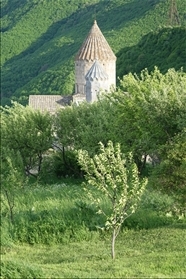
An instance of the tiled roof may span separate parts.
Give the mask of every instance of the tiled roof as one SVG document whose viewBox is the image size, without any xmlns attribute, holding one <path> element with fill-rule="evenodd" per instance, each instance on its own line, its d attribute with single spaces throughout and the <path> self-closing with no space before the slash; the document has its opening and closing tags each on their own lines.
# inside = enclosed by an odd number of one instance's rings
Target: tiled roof
<svg viewBox="0 0 186 279">
<path fill-rule="evenodd" d="M 75 58 L 75 60 L 85 60 L 89 61 L 100 60 L 104 61 L 111 60 L 116 60 L 116 57 L 109 45 L 98 26 L 96 21 L 94 21 L 94 23 L 88 35 L 80 49 Z"/>
<path fill-rule="evenodd" d="M 58 109 L 63 108 L 70 103 L 70 99 L 72 99 L 72 97 L 70 96 L 65 96 L 63 97 L 59 95 L 29 95 L 29 106 L 37 110 L 39 110 L 43 112 L 46 111 L 51 112 L 49 113 L 54 114 Z"/>
<path fill-rule="evenodd" d="M 93 80 L 108 80 L 108 76 L 107 74 L 102 67 L 98 61 L 96 60 L 90 69 L 87 73 L 85 77 L 85 79 L 90 81 Z"/>
</svg>

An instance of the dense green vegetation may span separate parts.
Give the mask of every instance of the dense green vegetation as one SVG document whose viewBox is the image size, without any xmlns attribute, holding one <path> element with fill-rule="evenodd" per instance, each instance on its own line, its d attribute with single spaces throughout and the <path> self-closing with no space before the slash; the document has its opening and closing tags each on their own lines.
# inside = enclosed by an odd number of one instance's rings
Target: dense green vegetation
<svg viewBox="0 0 186 279">
<path fill-rule="evenodd" d="M 148 68 L 149 71 L 152 71 L 155 64 L 164 74 L 170 68 L 174 68 L 178 70 L 183 67 L 183 69 L 186 73 L 186 39 L 185 41 L 186 33 L 186 28 L 177 27 L 175 28 L 167 27 L 154 31 L 150 32 L 141 39 L 138 44 L 132 47 L 126 47 L 121 49 L 117 54 L 117 75 L 120 77 L 127 74 L 130 72 L 134 73 L 135 72 L 139 74 L 144 68 Z"/>
<path fill-rule="evenodd" d="M 109 263 L 114 268 L 111 277 L 126 276 L 143 276 L 164 277 L 168 276 L 184 278 L 186 274 L 184 262 L 186 213 L 186 152 L 186 73 L 170 69 L 164 75 L 156 67 L 152 73 L 144 69 L 139 76 L 130 73 L 122 79 L 116 91 L 101 97 L 98 102 L 69 106 L 52 116 L 35 111 L 16 103 L 1 109 L 2 145 L 1 159 L 2 167 L 1 180 L 2 184 L 1 199 L 2 208 L 1 213 L 1 240 L 3 265 L 1 278 L 26 278 L 39 278 L 53 276 L 58 277 L 108 277 Z M 135 162 L 135 169 L 116 160 L 117 150 L 112 152 L 108 149 L 110 164 L 104 158 L 102 164 L 97 164 L 98 170 L 88 181 L 91 185 L 100 185 L 100 180 L 104 182 L 108 195 L 103 194 L 95 189 L 90 190 L 99 200 L 99 204 L 104 214 L 98 215 L 99 209 L 96 203 L 92 204 L 91 200 L 82 186 L 85 173 L 92 174 L 93 169 L 91 164 L 86 165 L 86 157 L 102 158 L 97 144 L 101 141 L 105 147 L 109 140 L 120 145 L 122 154 L 132 154 Z M 107 225 L 108 216 L 119 216 L 120 206 L 128 200 L 132 201 L 128 205 L 128 209 L 135 208 L 132 215 L 120 223 L 120 232 L 116 246 L 116 261 L 112 265 L 109 260 L 111 235 Z M 136 208 L 135 199 L 130 199 L 135 187 L 144 177 L 148 177 L 148 184 Z M 81 169 L 76 156 L 80 149 L 86 150 L 83 157 L 86 167 Z M 67 249 L 69 246 L 69 253 L 62 254 L 58 259 L 50 255 Z M 87 273 L 79 263 L 80 259 L 87 264 Z M 25 250 L 34 258 L 25 260 Z M 127 188 L 120 187 L 122 176 Z M 46 252 L 38 257 L 40 249 Z M 134 180 L 129 177 L 131 173 L 136 176 Z M 91 246 L 91 251 L 87 253 L 87 245 Z M 100 168 L 104 171 L 100 177 Z M 66 270 L 61 270 L 64 263 Z M 114 196 L 110 200 L 111 192 Z M 152 262 L 147 261 L 149 256 Z M 14 256 L 19 251 L 19 255 Z"/>
<path fill-rule="evenodd" d="M 122 229 L 116 244 L 116 259 L 113 263 L 110 257 L 110 234 L 97 231 L 96 225 L 101 225 L 103 220 L 95 214 L 95 208 L 90 205 L 79 181 L 75 180 L 64 179 L 49 185 L 37 185 L 31 184 L 18 192 L 14 226 L 10 227 L 5 217 L 8 213 L 4 204 L 2 208 L 2 220 L 3 228 L 1 232 L 1 274 L 2 278 L 91 278 L 108 278 L 149 277 L 153 278 L 162 277 L 171 277 L 182 278 L 186 277 L 185 262 L 185 233 L 186 225 L 185 220 L 171 217 L 169 211 L 174 205 L 174 200 L 170 197 L 148 188 L 144 194 L 139 209 L 135 214 L 128 219 Z M 105 198 L 101 201 L 105 203 Z"/>
<path fill-rule="evenodd" d="M 92 156 L 98 152 L 98 143 L 102 142 L 105 146 L 110 139 L 113 143 L 120 143 L 122 152 L 127 153 L 132 152 L 139 171 L 142 174 L 148 171 L 147 159 L 150 155 L 151 164 L 155 166 L 153 169 L 155 184 L 166 190 L 175 194 L 184 201 L 185 189 L 185 155 L 186 91 L 186 74 L 182 71 L 177 71 L 170 69 L 166 74 L 162 74 L 156 67 L 151 74 L 146 70 L 142 71 L 140 76 L 129 74 L 125 76 L 116 92 L 103 97 L 99 101 L 92 104 L 85 102 L 79 106 L 73 105 L 58 111 L 55 117 L 35 111 L 30 108 L 15 104 L 11 107 L 2 108 L 2 117 L 1 121 L 2 133 L 2 157 L 5 165 L 4 169 L 17 167 L 16 170 L 23 174 L 33 174 L 33 169 L 36 177 L 44 176 L 44 172 L 54 174 L 60 176 L 72 175 L 77 177 L 81 177 L 82 173 L 77 163 L 76 151 L 80 149 L 84 149 Z M 4 171 L 2 178 L 5 182 L 9 177 L 9 173 Z"/>
<path fill-rule="evenodd" d="M 178 68 L 185 65 L 183 36 L 185 23 L 185 5 L 183 1 L 177 0 L 177 5 L 183 29 L 174 31 L 167 29 L 160 30 L 164 26 L 169 26 L 169 20 L 168 16 L 170 1 L 152 0 L 122 0 L 110 1 L 106 0 L 102 1 L 97 0 L 91 1 L 80 0 L 72 1 L 53 1 L 45 0 L 41 1 L 33 0 L 28 1 L 6 0 L 2 0 L 1 22 L 2 42 L 1 56 L 2 74 L 2 104 L 10 104 L 10 98 L 18 100 L 23 103 L 27 102 L 28 94 L 60 94 L 64 95 L 73 93 L 74 81 L 74 56 L 82 43 L 96 18 L 103 33 L 114 51 L 118 57 L 118 75 L 121 76 L 129 71 L 139 71 L 145 67 L 153 68 L 156 64 L 164 71 L 171 67 Z M 152 49 L 153 44 L 150 44 L 151 39 L 157 42 L 155 56 L 158 55 L 158 59 L 152 59 Z M 164 46 L 163 56 L 159 54 Z M 151 56 L 146 57 L 146 52 L 151 54 Z M 170 47 L 165 47 L 167 43 Z"/>
<path fill-rule="evenodd" d="M 79 106 L 73 105 L 58 111 L 55 116 L 39 112 L 15 102 L 1 108 L 1 278 L 112 278 L 145 277 L 158 278 L 163 277 L 186 278 L 185 264 L 186 194 L 186 117 L 185 18 L 184 1 L 176 0 L 182 26 L 170 26 L 168 15 L 170 0 L 90 0 L 57 1 L 51 0 L 1 0 L 2 64 L 2 105 L 9 104 L 11 99 L 17 100 L 25 105 L 29 94 L 60 94 L 64 95 L 73 93 L 74 79 L 74 56 L 84 39 L 96 18 L 103 33 L 117 56 L 117 64 L 118 86 L 115 92 L 101 97 L 95 104 L 83 103 Z M 131 158 L 132 165 L 119 159 L 117 149 L 110 152 L 107 148 L 107 160 L 100 152 L 99 141 L 104 149 L 110 143 L 120 147 L 121 158 Z M 116 257 L 114 261 L 110 259 L 111 243 L 111 231 L 118 228 L 120 232 L 116 245 Z M 148 184 L 135 204 L 135 187 L 147 178 Z M 92 158 L 104 159 L 95 169 L 91 166 Z M 78 156 L 82 151 L 82 162 L 78 161 Z M 98 202 L 92 203 L 91 196 Z M 114 218 L 120 218 L 117 224 Z M 100 182 L 104 181 L 104 188 Z"/>
</svg>

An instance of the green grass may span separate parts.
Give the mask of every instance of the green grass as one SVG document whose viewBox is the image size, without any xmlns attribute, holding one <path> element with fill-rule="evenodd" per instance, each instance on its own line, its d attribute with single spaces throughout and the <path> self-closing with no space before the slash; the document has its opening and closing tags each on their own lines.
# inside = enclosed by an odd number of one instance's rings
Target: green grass
<svg viewBox="0 0 186 279">
<path fill-rule="evenodd" d="M 109 238 L 97 239 L 89 241 L 83 241 L 71 243 L 64 245 L 60 244 L 51 246 L 39 245 L 30 246 L 25 244 L 13 246 L 9 252 L 1 257 L 3 262 L 14 261 L 35 267 L 35 269 L 42 270 L 43 278 L 128 278 L 135 277 L 140 278 L 144 277 L 153 278 L 186 278 L 186 237 L 184 228 L 167 227 L 148 230 L 127 230 L 122 233 L 116 242 L 116 260 L 112 261 L 110 254 L 110 243 Z"/>
<path fill-rule="evenodd" d="M 143 277 L 154 278 L 186 278 L 186 233 L 186 219 L 171 217 L 169 213 L 174 205 L 174 199 L 168 195 L 162 194 L 148 187 L 144 195 L 139 208 L 135 214 L 127 219 L 116 242 L 116 260 L 111 260 L 111 237 L 110 232 L 103 232 L 96 229 L 96 225 L 102 225 L 105 219 L 96 214 L 96 210 L 89 202 L 81 186 L 81 181 L 66 179 L 62 181 L 56 181 L 52 185 L 31 183 L 25 189 L 18 192 L 14 212 L 14 223 L 10 225 L 8 221 L 8 212 L 6 203 L 2 203 L 1 218 L 1 258 L 2 264 L 1 279 L 24 278 L 129 278 L 134 277 L 139 278 Z M 107 208 L 107 202 L 104 198 L 102 201 Z"/>
</svg>

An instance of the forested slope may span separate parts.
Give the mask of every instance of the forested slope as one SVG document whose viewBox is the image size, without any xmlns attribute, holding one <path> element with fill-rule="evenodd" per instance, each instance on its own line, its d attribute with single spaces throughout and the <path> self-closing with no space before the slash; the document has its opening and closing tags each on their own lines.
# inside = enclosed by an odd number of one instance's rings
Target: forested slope
<svg viewBox="0 0 186 279">
<path fill-rule="evenodd" d="M 129 72 L 136 72 L 138 75 L 142 69 L 146 68 L 150 71 L 152 71 L 155 65 L 164 73 L 170 68 L 174 68 L 178 70 L 182 68 L 186 72 L 186 28 L 177 27 L 173 28 L 169 27 L 170 28 L 162 28 L 157 31 L 153 31 L 149 33 L 142 38 L 137 45 L 131 47 L 127 47 L 120 50 L 117 54 L 117 76 L 121 77 Z"/>
<path fill-rule="evenodd" d="M 85 38 L 91 27 L 96 17 L 99 26 L 110 45 L 118 57 L 118 62 L 117 66 L 119 75 L 125 74 L 128 70 L 133 71 L 137 71 L 141 69 L 142 65 L 147 66 L 141 60 L 146 60 L 143 55 L 138 61 L 141 65 L 140 67 L 136 66 L 137 61 L 135 55 L 125 64 L 125 52 L 135 50 L 140 46 L 148 49 L 148 44 L 146 41 L 159 40 L 152 36 L 158 36 L 157 30 L 169 24 L 168 19 L 168 15 L 170 0 L 101 0 L 62 0 L 1 0 L 1 33 L 2 39 L 1 60 L 2 70 L 1 79 L 2 87 L 1 85 L 3 99 L 2 104 L 8 103 L 11 98 L 16 98 L 23 102 L 27 100 L 29 94 L 60 94 L 64 95 L 73 93 L 74 79 L 74 56 Z M 177 5 L 182 25 L 184 26 L 186 21 L 185 1 L 177 0 Z M 177 42 L 176 48 L 180 46 L 181 55 L 178 65 L 171 62 L 170 67 L 184 66 L 181 60 L 184 58 L 181 45 L 183 40 Z M 150 68 L 157 64 L 151 55 L 150 60 L 147 64 Z M 169 54 L 163 56 L 171 56 L 172 48 L 165 48 Z M 176 33 L 175 38 L 179 37 L 176 31 L 171 33 Z M 174 57 L 175 53 L 171 61 L 175 61 Z M 178 32 L 184 32 L 184 27 L 183 30 Z"/>
</svg>

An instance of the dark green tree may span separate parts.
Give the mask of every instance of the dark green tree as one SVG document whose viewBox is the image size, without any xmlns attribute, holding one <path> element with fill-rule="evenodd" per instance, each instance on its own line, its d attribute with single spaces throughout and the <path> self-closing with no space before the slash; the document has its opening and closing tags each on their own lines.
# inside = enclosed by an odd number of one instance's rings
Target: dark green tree
<svg viewBox="0 0 186 279">
<path fill-rule="evenodd" d="M 174 69 L 170 69 L 166 74 L 162 74 L 156 67 L 153 72 L 149 73 L 148 70 L 142 70 L 140 77 L 134 74 L 127 74 L 121 81 L 119 90 L 113 94 L 112 99 L 118 108 L 117 116 L 118 114 L 119 116 L 117 120 L 118 124 L 124 132 L 124 137 L 119 140 L 125 150 L 132 150 L 140 169 L 140 166 L 142 155 L 145 159 L 147 154 L 160 161 L 163 157 L 162 146 L 171 140 L 174 136 L 182 131 L 185 126 L 186 120 L 186 108 L 185 104 L 186 100 L 186 74 L 181 71 L 175 71 Z"/>
</svg>

